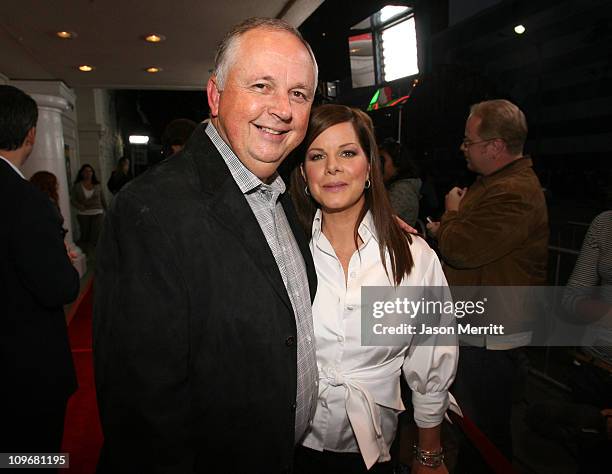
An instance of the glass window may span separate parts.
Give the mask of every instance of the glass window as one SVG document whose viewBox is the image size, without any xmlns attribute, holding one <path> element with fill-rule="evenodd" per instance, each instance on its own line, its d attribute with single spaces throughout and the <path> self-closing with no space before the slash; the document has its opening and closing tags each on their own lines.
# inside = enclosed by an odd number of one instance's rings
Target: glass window
<svg viewBox="0 0 612 474">
<path fill-rule="evenodd" d="M 382 58 L 383 80 L 387 82 L 403 77 L 411 75 L 418 74 L 417 46 L 414 16 L 381 31 L 382 33 Z"/>
<path fill-rule="evenodd" d="M 369 17 L 354 25 L 351 29 L 351 33 L 348 39 L 353 88 L 370 86 L 412 75 L 418 74 L 417 47 L 415 23 L 414 16 L 411 8 L 404 6 L 387 5 Z"/>
</svg>

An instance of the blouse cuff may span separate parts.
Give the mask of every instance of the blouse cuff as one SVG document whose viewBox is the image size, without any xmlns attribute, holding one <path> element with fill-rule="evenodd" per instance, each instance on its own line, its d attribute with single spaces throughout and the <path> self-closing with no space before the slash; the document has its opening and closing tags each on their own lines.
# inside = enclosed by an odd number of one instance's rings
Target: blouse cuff
<svg viewBox="0 0 612 474">
<path fill-rule="evenodd" d="M 431 428 L 441 424 L 445 413 L 449 405 L 448 390 L 438 392 L 433 392 L 422 394 L 416 391 L 412 391 L 412 400 L 414 408 L 414 418 L 416 423 L 419 428 Z"/>
</svg>

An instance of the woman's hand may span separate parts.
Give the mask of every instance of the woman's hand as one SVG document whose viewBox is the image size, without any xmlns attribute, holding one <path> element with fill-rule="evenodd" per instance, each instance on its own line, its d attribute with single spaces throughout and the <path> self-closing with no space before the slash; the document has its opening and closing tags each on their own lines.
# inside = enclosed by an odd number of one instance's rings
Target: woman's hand
<svg viewBox="0 0 612 474">
<path fill-rule="evenodd" d="M 396 215 L 394 216 L 396 220 L 396 221 L 400 227 L 405 233 L 410 234 L 418 235 L 418 231 L 401 219 Z"/>
<path fill-rule="evenodd" d="M 436 468 L 427 467 L 415 460 L 414 459 L 411 470 L 411 474 L 448 474 L 448 471 L 444 463 Z"/>
</svg>

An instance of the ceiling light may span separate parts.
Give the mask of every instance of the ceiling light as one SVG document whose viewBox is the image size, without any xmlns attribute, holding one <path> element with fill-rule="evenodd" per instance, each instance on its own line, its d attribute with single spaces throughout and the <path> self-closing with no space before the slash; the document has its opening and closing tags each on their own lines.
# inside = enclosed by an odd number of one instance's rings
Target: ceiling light
<svg viewBox="0 0 612 474">
<path fill-rule="evenodd" d="M 94 70 L 94 67 L 90 65 L 82 65 L 78 66 L 78 68 L 81 72 L 90 72 Z"/>
<path fill-rule="evenodd" d="M 162 68 L 158 67 L 156 67 L 152 66 L 145 69 L 145 71 L 152 74 L 157 73 L 162 71 Z"/>
<path fill-rule="evenodd" d="M 141 135 L 130 135 L 129 138 L 129 143 L 135 145 L 144 145 L 148 144 L 149 140 L 149 136 Z"/>
<path fill-rule="evenodd" d="M 77 34 L 75 32 L 67 31 L 58 31 L 55 33 L 58 38 L 63 39 L 72 39 L 76 38 Z"/>
<path fill-rule="evenodd" d="M 514 32 L 519 35 L 522 35 L 526 30 L 526 28 L 521 24 L 514 26 Z"/>
<path fill-rule="evenodd" d="M 166 39 L 164 35 L 159 34 L 155 33 L 152 33 L 144 36 L 144 40 L 151 43 L 158 43 L 163 41 Z"/>
</svg>

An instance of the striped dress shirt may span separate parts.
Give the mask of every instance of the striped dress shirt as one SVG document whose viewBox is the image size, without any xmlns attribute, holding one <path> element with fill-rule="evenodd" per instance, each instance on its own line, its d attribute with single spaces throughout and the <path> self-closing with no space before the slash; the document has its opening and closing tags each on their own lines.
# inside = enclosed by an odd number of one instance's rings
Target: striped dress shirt
<svg viewBox="0 0 612 474">
<path fill-rule="evenodd" d="M 264 183 L 249 170 L 244 165 L 220 136 L 213 125 L 209 123 L 206 129 L 207 134 L 223 158 L 230 172 L 246 199 L 257 220 L 274 257 L 289 297 L 296 320 L 297 338 L 297 390 L 295 424 L 295 442 L 300 441 L 310 423 L 315 405 L 315 398 L 317 393 L 318 377 L 314 347 L 314 336 L 309 288 L 305 264 L 301 253 L 278 197 L 287 190 L 282 179 L 277 173 L 269 185 Z"/>
</svg>

